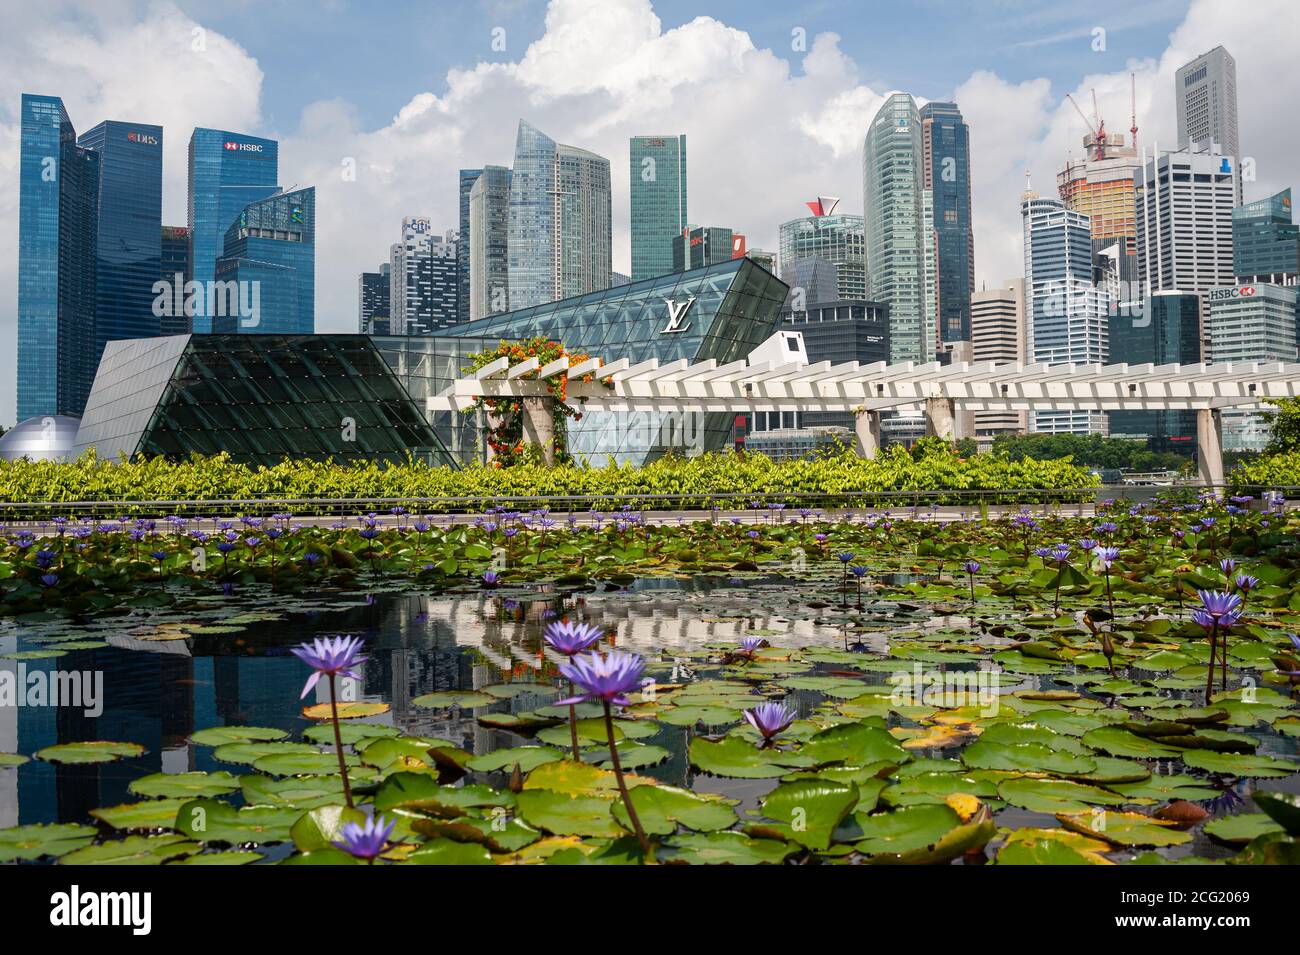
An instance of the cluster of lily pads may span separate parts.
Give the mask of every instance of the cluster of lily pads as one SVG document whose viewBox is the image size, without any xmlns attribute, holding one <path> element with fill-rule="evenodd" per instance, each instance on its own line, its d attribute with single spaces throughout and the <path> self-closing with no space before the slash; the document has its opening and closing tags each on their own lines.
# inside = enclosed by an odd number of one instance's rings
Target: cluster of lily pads
<svg viewBox="0 0 1300 955">
<path fill-rule="evenodd" d="M 1300 556 L 1296 522 L 1279 502 L 1187 495 L 1138 506 L 1106 502 L 1094 516 L 1038 511 L 940 521 L 926 512 L 827 514 L 755 503 L 747 514 L 656 524 L 631 511 L 571 522 L 547 513 L 496 513 L 450 528 L 407 515 L 369 516 L 336 528 L 301 528 L 286 517 L 234 523 L 211 538 L 236 545 L 200 573 L 189 564 L 195 537 L 182 526 L 78 528 L 75 524 L 4 551 L 6 601 L 22 608 L 35 569 L 73 580 L 112 564 L 100 579 L 128 581 L 104 607 L 132 612 L 175 605 L 213 588 L 239 595 L 326 581 L 357 586 L 402 575 L 430 589 L 489 590 L 506 610 L 542 588 L 556 595 L 613 592 L 637 577 L 721 575 L 740 588 L 780 575 L 784 617 L 839 629 L 842 646 L 798 646 L 772 631 L 727 645 L 634 654 L 612 645 L 608 628 L 573 601 L 537 621 L 540 669 L 503 672 L 498 684 L 423 694 L 412 702 L 432 715 L 464 717 L 509 739 L 486 753 L 382 723 L 387 703 L 333 701 L 307 706 L 302 739 L 274 727 L 214 726 L 191 737 L 231 771 L 146 775 L 130 784 L 137 801 L 92 811 L 93 821 L 0 829 L 0 860 L 56 859 L 61 862 L 308 863 L 1037 863 L 1300 863 L 1300 799 L 1282 789 L 1299 778 Z M 343 636 L 294 651 L 329 686 L 366 664 L 360 640 Z M 143 751 L 131 742 L 62 743 L 31 755 L 54 764 L 129 760 Z M 91 612 L 96 590 L 70 588 L 66 606 L 71 614 Z M 665 772 L 678 749 L 690 768 Z"/>
</svg>

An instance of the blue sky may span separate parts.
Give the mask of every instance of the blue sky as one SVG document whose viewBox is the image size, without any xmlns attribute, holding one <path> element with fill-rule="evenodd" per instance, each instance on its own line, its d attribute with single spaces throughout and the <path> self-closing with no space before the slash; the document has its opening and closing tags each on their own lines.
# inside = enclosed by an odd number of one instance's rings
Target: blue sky
<svg viewBox="0 0 1300 955">
<path fill-rule="evenodd" d="M 703 15 L 748 32 L 757 46 L 797 59 L 791 48 L 793 28 L 802 27 L 809 38 L 828 30 L 842 36 L 841 48 L 858 61 L 864 83 L 874 88 L 905 89 L 928 99 L 945 98 L 975 70 L 993 70 L 1012 83 L 1042 76 L 1069 90 L 1088 73 L 1124 70 L 1129 59 L 1158 55 L 1188 9 L 1188 0 L 1061 2 L 1057 0 L 922 0 L 913 1 L 821 0 L 791 4 L 742 0 L 657 0 L 653 6 L 666 31 Z M 384 3 L 220 0 L 179 0 L 178 5 L 195 19 L 232 37 L 259 61 L 265 73 L 262 105 L 268 128 L 293 130 L 304 107 L 315 100 L 340 97 L 355 105 L 363 127 L 382 127 L 419 89 L 443 93 L 449 68 L 472 68 L 477 61 L 507 62 L 544 33 L 545 0 L 433 3 L 428 0 L 391 0 Z M 506 28 L 507 50 L 499 53 L 490 47 L 493 28 Z M 1093 50 L 1093 29 L 1106 29 L 1105 51 Z"/>
</svg>

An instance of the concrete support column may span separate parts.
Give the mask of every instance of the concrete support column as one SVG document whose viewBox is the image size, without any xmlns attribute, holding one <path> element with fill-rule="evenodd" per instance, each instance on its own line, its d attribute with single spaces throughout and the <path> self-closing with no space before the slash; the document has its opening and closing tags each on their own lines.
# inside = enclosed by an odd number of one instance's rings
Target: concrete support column
<svg viewBox="0 0 1300 955">
<path fill-rule="evenodd" d="M 872 458 L 880 451 L 880 412 L 864 410 L 855 412 L 856 453 L 859 457 Z"/>
<path fill-rule="evenodd" d="M 1222 427 L 1221 412 L 1217 409 L 1197 409 L 1198 477 L 1202 483 L 1208 485 L 1223 485 L 1225 479 L 1222 452 Z"/>
<path fill-rule="evenodd" d="M 938 436 L 950 441 L 958 440 L 956 421 L 955 406 L 952 399 L 944 397 L 932 397 L 926 399 L 925 406 L 926 436 Z"/>
<path fill-rule="evenodd" d="M 539 447 L 542 459 L 547 466 L 553 466 L 556 460 L 554 416 L 555 408 L 555 399 L 550 397 L 528 397 L 522 399 L 522 432 L 524 445 Z"/>
</svg>

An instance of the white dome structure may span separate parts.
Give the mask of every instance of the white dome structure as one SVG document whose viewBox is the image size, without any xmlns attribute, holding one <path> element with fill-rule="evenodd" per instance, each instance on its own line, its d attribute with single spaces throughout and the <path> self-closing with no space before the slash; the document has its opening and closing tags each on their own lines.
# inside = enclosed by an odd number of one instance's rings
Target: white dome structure
<svg viewBox="0 0 1300 955">
<path fill-rule="evenodd" d="M 28 418 L 0 436 L 0 460 L 18 460 L 24 458 L 35 460 L 65 460 L 69 458 L 75 445 L 80 423 L 79 417 L 60 415 L 49 415 Z"/>
</svg>

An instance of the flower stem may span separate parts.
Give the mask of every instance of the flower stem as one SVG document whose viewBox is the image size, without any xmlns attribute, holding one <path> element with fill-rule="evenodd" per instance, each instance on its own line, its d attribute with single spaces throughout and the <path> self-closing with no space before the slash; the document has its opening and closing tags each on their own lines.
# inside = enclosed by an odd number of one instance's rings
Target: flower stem
<svg viewBox="0 0 1300 955">
<path fill-rule="evenodd" d="M 578 735 L 576 727 L 576 705 L 571 703 L 568 707 L 569 711 L 569 723 L 571 734 L 572 757 L 575 762 L 580 761 Z M 568 681 L 569 695 L 571 698 L 575 692 L 573 681 Z"/>
<path fill-rule="evenodd" d="M 611 760 L 622 799 L 637 838 L 646 856 L 650 855 L 650 843 L 642 827 L 628 792 L 616 746 L 610 703 L 604 700 L 604 715 Z"/>
<path fill-rule="evenodd" d="M 346 804 L 349 809 L 354 808 L 349 779 L 341 738 L 340 726 L 337 708 L 336 685 L 336 675 L 331 672 L 328 676 L 329 680 L 331 712 L 336 750 L 343 786 Z"/>
<path fill-rule="evenodd" d="M 1206 694 L 1206 706 L 1210 705 L 1213 688 L 1213 679 L 1217 648 L 1218 622 L 1216 617 L 1210 635 L 1210 660 L 1207 673 Z"/>
</svg>

